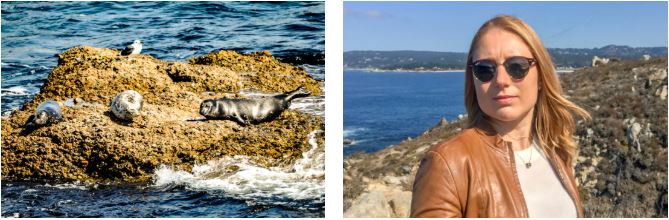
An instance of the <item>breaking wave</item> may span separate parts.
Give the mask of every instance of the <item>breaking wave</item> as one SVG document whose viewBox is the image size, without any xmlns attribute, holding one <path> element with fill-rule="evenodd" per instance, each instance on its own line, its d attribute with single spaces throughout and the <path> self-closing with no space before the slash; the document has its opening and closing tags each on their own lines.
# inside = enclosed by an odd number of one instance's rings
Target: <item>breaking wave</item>
<svg viewBox="0 0 669 220">
<path fill-rule="evenodd" d="M 13 86 L 15 87 L 11 87 L 4 89 L 4 88 L 0 90 L 2 96 L 21 96 L 30 95 L 28 89 L 22 86 Z"/>
<path fill-rule="evenodd" d="M 277 200 L 315 200 L 319 202 L 324 202 L 325 187 L 324 182 L 325 177 L 324 160 L 324 147 L 317 144 L 315 136 L 323 130 L 312 131 L 308 136 L 308 141 L 311 146 L 310 150 L 303 153 L 302 158 L 298 160 L 290 167 L 271 167 L 267 168 L 254 164 L 247 156 L 232 156 L 210 161 L 205 164 L 195 165 L 190 172 L 179 170 L 163 165 L 155 171 L 153 187 L 166 187 L 183 186 L 189 190 L 221 191 L 228 196 L 244 200 L 248 203 L 275 204 Z"/>
</svg>

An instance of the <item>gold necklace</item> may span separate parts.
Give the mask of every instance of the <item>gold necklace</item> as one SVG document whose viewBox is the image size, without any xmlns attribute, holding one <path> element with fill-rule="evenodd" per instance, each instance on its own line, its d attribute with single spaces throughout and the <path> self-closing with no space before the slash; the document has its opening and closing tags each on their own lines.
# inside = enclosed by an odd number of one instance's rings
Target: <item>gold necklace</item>
<svg viewBox="0 0 669 220">
<path fill-rule="evenodd" d="M 526 169 L 527 169 L 531 168 L 532 164 L 531 163 L 532 156 L 533 154 L 534 148 L 531 144 L 530 147 L 530 156 L 529 161 L 525 161 L 520 154 L 517 155 L 523 162 L 525 165 Z"/>
<path fill-rule="evenodd" d="M 525 165 L 526 169 L 528 169 L 532 167 L 531 161 L 534 149 L 533 148 L 533 143 L 534 142 L 530 141 L 530 156 L 529 161 L 525 161 L 519 153 L 518 156 L 521 159 Z M 507 135 L 507 138 L 514 140 L 528 139 L 532 137 L 531 136 L 519 137 L 508 137 Z"/>
</svg>

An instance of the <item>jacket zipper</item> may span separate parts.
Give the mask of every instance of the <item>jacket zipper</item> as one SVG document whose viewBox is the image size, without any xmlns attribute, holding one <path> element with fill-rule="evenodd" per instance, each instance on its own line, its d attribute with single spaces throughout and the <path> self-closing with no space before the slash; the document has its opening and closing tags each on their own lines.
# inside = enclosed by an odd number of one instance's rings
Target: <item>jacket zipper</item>
<svg viewBox="0 0 669 220">
<path fill-rule="evenodd" d="M 508 161 L 510 162 L 513 173 L 516 181 L 515 181 L 517 188 L 520 192 L 523 210 L 523 218 L 529 218 L 529 214 L 527 206 L 522 189 L 520 185 L 520 181 L 517 172 L 515 162 L 515 158 L 513 154 L 514 153 L 510 146 L 505 142 L 503 142 L 507 150 Z"/>
</svg>

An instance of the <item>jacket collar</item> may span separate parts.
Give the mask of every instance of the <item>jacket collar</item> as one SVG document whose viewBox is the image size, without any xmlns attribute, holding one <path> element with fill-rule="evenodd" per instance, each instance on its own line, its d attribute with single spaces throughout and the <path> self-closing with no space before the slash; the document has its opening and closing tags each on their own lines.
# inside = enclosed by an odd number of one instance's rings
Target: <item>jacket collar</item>
<svg viewBox="0 0 669 220">
<path fill-rule="evenodd" d="M 510 143 L 504 141 L 501 136 L 497 133 L 488 120 L 484 118 L 480 118 L 471 128 L 478 133 L 482 140 L 487 143 L 487 145 L 491 147 L 500 152 L 505 153 L 509 150 L 506 146 L 510 146 Z"/>
</svg>

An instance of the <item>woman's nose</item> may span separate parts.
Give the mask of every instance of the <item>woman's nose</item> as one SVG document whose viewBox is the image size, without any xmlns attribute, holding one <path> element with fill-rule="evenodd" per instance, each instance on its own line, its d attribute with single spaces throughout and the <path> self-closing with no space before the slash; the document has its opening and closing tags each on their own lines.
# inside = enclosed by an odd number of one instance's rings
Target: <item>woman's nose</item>
<svg viewBox="0 0 669 220">
<path fill-rule="evenodd" d="M 509 86 L 512 81 L 512 80 L 509 74 L 507 73 L 505 68 L 504 65 L 498 65 L 497 70 L 497 74 L 495 74 L 494 81 L 497 87 L 502 88 Z"/>
</svg>

